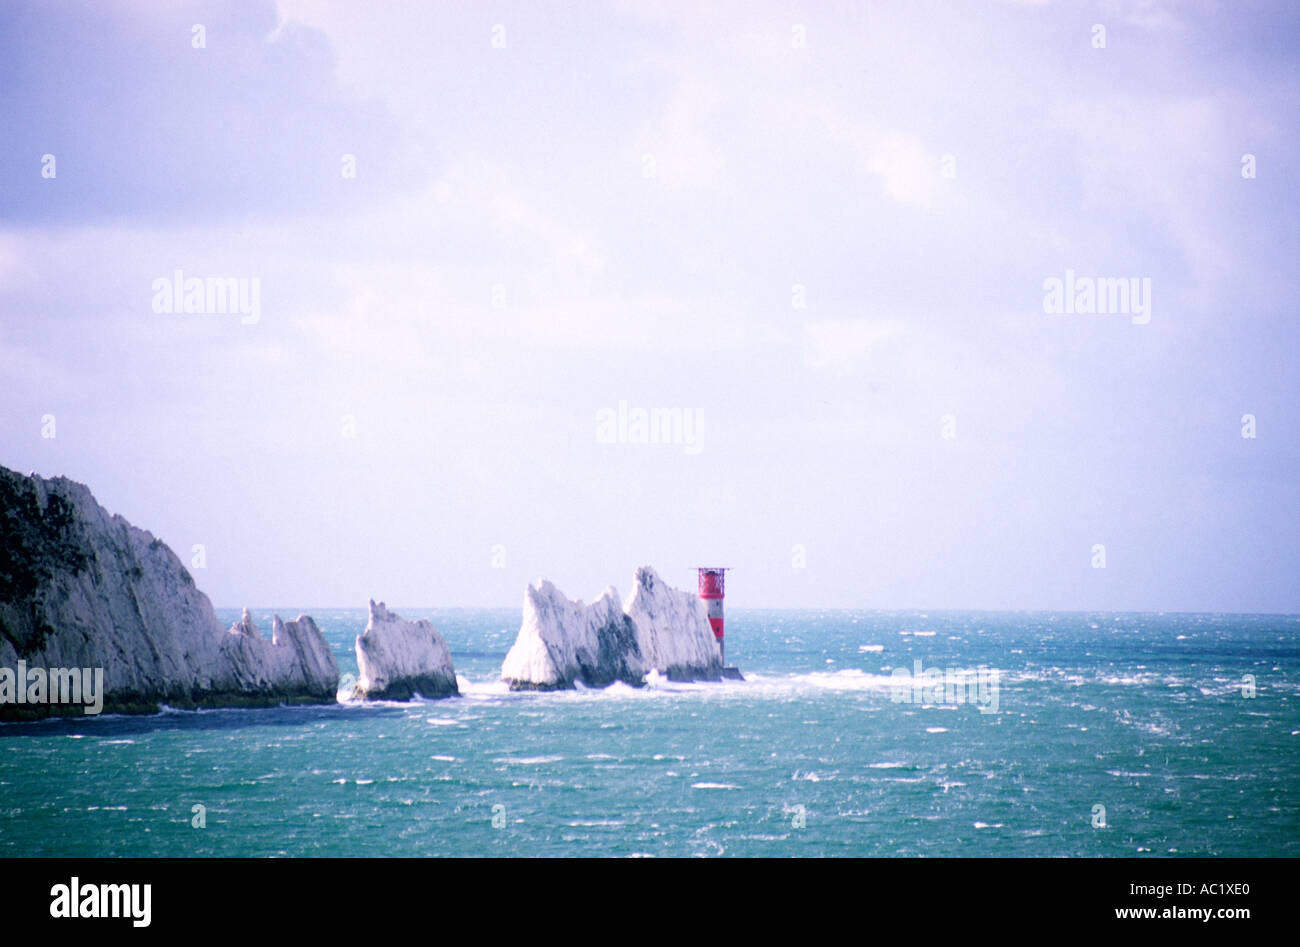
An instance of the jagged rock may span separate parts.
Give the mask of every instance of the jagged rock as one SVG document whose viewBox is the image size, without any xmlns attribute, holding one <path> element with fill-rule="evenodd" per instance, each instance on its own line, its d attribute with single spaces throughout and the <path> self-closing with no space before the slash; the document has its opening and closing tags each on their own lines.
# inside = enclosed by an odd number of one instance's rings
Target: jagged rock
<svg viewBox="0 0 1300 947">
<path fill-rule="evenodd" d="M 280 686 L 305 692 L 326 692 L 336 701 L 339 675 L 337 663 L 322 634 L 310 616 L 300 613 L 296 620 L 282 621 L 277 614 L 273 618 L 272 649 L 267 653 L 278 666 L 274 678 Z"/>
<path fill-rule="evenodd" d="M 599 688 L 620 680 L 638 687 L 652 669 L 674 681 L 721 679 L 721 657 L 702 602 L 692 594 L 671 589 L 646 565 L 637 570 L 634 591 L 621 606 L 617 591 L 611 586 L 592 606 L 569 600 L 549 580 L 526 589 L 521 629 L 502 666 L 501 676 L 513 690 L 573 688 L 578 683 Z"/>
<path fill-rule="evenodd" d="M 29 667 L 103 668 L 106 712 L 153 712 L 163 703 L 181 707 L 273 705 L 284 702 L 334 702 L 339 670 L 328 646 L 309 616 L 277 625 L 271 642 L 262 637 L 248 614 L 228 632 L 222 629 L 209 602 L 174 553 L 161 540 L 102 509 L 86 486 L 61 477 L 24 476 L 0 466 L 0 667 L 13 667 L 21 657 Z M 0 704 L 0 719 L 82 711 L 58 705 Z"/>
<path fill-rule="evenodd" d="M 617 591 L 611 587 L 595 602 L 588 606 L 581 601 L 569 601 L 553 583 L 544 580 L 537 586 L 529 586 L 525 591 L 521 629 L 503 664 L 502 676 L 514 690 L 547 690 L 573 688 L 577 682 L 600 688 L 619 680 L 634 685 L 642 684 L 647 670 L 637 649 L 636 629 L 619 604 Z"/>
<path fill-rule="evenodd" d="M 360 676 L 353 695 L 363 699 L 409 700 L 417 694 L 429 699 L 457 695 L 459 691 L 450 651 L 444 639 L 428 620 L 407 621 L 372 599 L 369 603 L 369 620 L 364 633 L 356 638 L 355 648 Z"/>
<path fill-rule="evenodd" d="M 243 607 L 242 616 L 240 620 L 232 624 L 229 630 L 232 633 L 260 639 L 262 636 L 260 631 L 251 616 L 247 607 Z"/>
<path fill-rule="evenodd" d="M 722 676 L 722 659 L 717 641 L 709 625 L 705 603 L 695 593 L 673 589 L 665 583 L 649 565 L 636 569 L 633 591 L 622 607 L 635 623 L 640 652 L 647 665 L 673 681 L 720 680 Z"/>
</svg>

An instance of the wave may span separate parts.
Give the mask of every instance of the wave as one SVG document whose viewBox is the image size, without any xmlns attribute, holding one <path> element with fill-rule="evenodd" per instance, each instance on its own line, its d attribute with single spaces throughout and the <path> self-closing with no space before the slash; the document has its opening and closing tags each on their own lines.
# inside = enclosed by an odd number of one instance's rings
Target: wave
<svg viewBox="0 0 1300 947">
<path fill-rule="evenodd" d="M 893 688 L 898 680 L 890 675 L 869 673 L 860 669 L 852 668 L 831 672 L 815 672 L 793 675 L 789 680 L 804 685 L 827 690 L 875 690 Z"/>
</svg>

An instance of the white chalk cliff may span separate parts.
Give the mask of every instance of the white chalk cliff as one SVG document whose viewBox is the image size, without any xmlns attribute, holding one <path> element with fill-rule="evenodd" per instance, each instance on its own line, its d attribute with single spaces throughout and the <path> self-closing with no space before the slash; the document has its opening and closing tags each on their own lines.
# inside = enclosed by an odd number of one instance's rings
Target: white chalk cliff
<svg viewBox="0 0 1300 947">
<path fill-rule="evenodd" d="M 104 668 L 105 711 L 151 712 L 164 703 L 182 707 L 271 705 L 283 702 L 334 702 L 338 678 L 337 665 L 324 639 L 308 615 L 286 623 L 276 618 L 272 640 L 264 639 L 248 613 L 228 631 L 221 627 L 211 605 L 175 554 L 161 540 L 102 509 L 86 486 L 61 477 L 24 476 L 0 466 L 0 667 L 14 667 L 21 657 L 29 667 Z M 57 706 L 0 704 L 0 717 L 64 711 Z"/>
<path fill-rule="evenodd" d="M 354 696 L 363 699 L 409 700 L 417 694 L 429 699 L 456 695 L 459 691 L 450 651 L 445 641 L 428 620 L 407 621 L 372 599 L 369 603 L 369 620 L 364 633 L 356 638 L 355 647 L 360 677 L 354 689 Z"/>
<path fill-rule="evenodd" d="M 637 569 L 634 591 L 622 606 L 613 586 L 591 605 L 568 600 L 553 583 L 545 580 L 525 590 L 521 629 L 502 666 L 501 676 L 513 690 L 573 688 L 577 683 L 598 688 L 619 681 L 639 686 L 653 669 L 672 680 L 719 680 L 722 668 L 721 657 L 702 603 L 692 594 L 671 589 L 648 565 Z"/>
</svg>

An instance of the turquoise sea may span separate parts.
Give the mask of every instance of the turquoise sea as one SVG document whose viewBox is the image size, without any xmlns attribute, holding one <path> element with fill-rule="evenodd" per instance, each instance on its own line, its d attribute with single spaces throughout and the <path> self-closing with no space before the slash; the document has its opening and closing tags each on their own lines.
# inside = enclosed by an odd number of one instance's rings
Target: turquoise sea
<svg viewBox="0 0 1300 947">
<path fill-rule="evenodd" d="M 547 694 L 507 692 L 495 677 L 519 624 L 519 610 L 397 608 L 405 618 L 431 617 L 453 649 L 464 695 L 450 700 L 251 710 L 185 711 L 0 725 L 0 856 L 1130 856 L 1300 856 L 1300 616 L 729 610 L 728 655 L 747 675 L 745 683 L 651 685 Z M 996 681 L 996 705 L 895 687 L 891 672 L 919 662 L 964 680 Z M 343 672 L 356 673 L 351 641 L 365 626 L 366 611 L 290 608 L 279 614 L 312 613 L 334 648 Z M 271 609 L 254 609 L 259 625 L 269 628 Z"/>
</svg>

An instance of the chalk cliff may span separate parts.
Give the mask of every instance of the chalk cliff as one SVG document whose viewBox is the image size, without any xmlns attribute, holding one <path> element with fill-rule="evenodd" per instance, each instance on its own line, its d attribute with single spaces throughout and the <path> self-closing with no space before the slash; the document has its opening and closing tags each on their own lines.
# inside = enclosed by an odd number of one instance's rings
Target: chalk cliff
<svg viewBox="0 0 1300 947">
<path fill-rule="evenodd" d="M 0 667 L 13 668 L 21 657 L 29 668 L 104 668 L 105 712 L 152 712 L 164 703 L 176 706 L 258 706 L 289 702 L 322 703 L 335 701 L 339 673 L 332 653 L 310 617 L 303 615 L 288 623 L 275 618 L 272 640 L 265 640 L 247 612 L 228 632 L 219 625 L 211 604 L 174 553 L 159 539 L 99 506 L 87 486 L 61 477 L 26 476 L 0 466 Z M 58 705 L 0 704 L 0 719 L 83 711 Z"/>
</svg>

